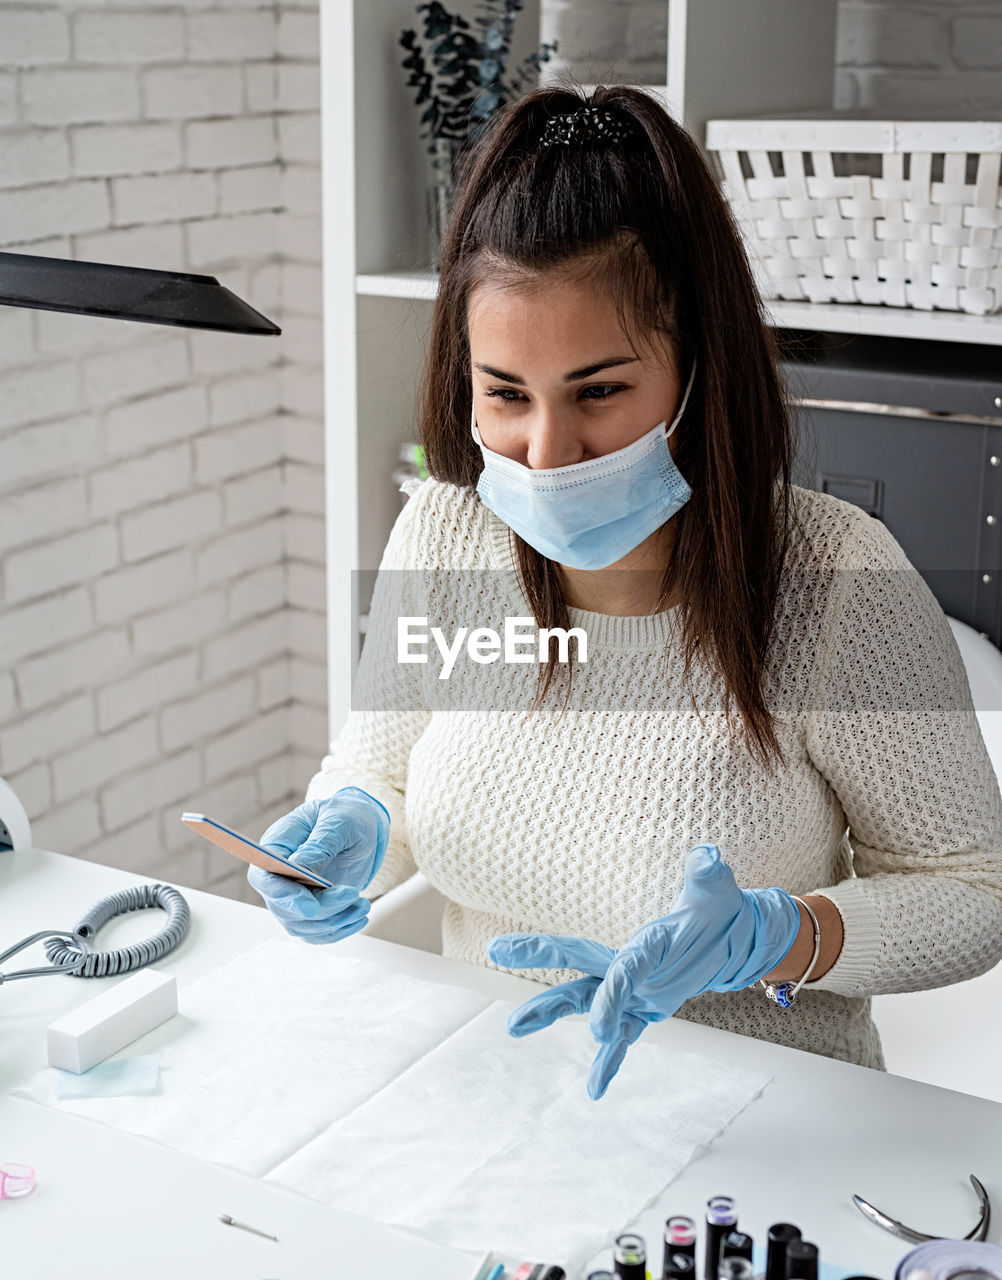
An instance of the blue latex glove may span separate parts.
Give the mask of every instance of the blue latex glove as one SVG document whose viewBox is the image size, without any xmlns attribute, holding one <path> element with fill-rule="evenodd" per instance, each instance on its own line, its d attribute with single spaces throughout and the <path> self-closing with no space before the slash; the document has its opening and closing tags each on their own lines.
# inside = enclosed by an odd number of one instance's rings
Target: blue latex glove
<svg viewBox="0 0 1002 1280">
<path fill-rule="evenodd" d="M 290 934 L 313 944 L 333 943 L 363 929 L 371 904 L 358 892 L 370 883 L 382 864 L 388 842 L 390 819 L 384 806 L 358 787 L 346 787 L 330 797 L 305 802 L 269 826 L 257 843 L 285 856 L 299 866 L 335 881 L 333 888 L 313 888 L 287 877 L 250 866 L 247 881 L 263 898 L 269 910 Z"/>
<path fill-rule="evenodd" d="M 736 991 L 754 984 L 778 965 L 796 940 L 800 919 L 797 903 L 782 889 L 741 890 L 716 845 L 703 843 L 686 855 L 684 886 L 667 915 L 641 927 L 618 952 L 593 940 L 536 933 L 504 934 L 489 940 L 487 951 L 492 961 L 507 968 L 563 968 L 579 970 L 589 976 L 552 986 L 516 1008 L 506 1021 L 507 1032 L 515 1037 L 533 1033 L 569 1014 L 589 1013 L 590 1032 L 601 1046 L 588 1076 L 588 1096 L 599 1099 L 622 1064 L 627 1050 L 648 1024 L 672 1016 L 687 999 L 707 991 Z"/>
</svg>

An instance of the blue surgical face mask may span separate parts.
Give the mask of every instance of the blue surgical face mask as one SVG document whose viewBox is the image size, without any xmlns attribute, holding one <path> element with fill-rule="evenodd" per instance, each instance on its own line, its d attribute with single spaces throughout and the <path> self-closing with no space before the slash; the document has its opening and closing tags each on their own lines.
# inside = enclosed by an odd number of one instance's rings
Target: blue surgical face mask
<svg viewBox="0 0 1002 1280">
<path fill-rule="evenodd" d="M 534 470 L 487 448 L 482 442 L 472 412 L 472 433 L 483 454 L 484 466 L 476 489 L 485 505 L 525 541 L 550 560 L 577 569 L 601 569 L 618 561 L 674 515 L 688 501 L 692 491 L 675 464 L 667 442 L 683 413 L 692 386 L 696 365 L 694 361 L 683 399 L 668 431 L 665 420 L 634 442 L 614 452 L 568 466 Z"/>
</svg>

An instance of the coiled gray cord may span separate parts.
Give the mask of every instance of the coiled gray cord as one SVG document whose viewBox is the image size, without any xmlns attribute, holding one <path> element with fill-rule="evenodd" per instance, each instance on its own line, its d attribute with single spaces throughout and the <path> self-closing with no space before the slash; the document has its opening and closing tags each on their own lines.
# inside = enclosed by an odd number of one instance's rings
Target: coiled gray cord
<svg viewBox="0 0 1002 1280">
<path fill-rule="evenodd" d="M 190 912 L 187 902 L 178 890 L 163 884 L 145 884 L 108 895 L 90 908 L 74 927 L 73 933 L 89 942 L 108 921 L 116 916 L 147 908 L 159 907 L 167 912 L 167 921 L 162 930 L 148 939 L 117 950 L 91 953 L 71 975 L 79 977 L 102 977 L 130 971 L 155 962 L 178 946 L 186 934 L 190 924 Z M 50 963 L 69 966 L 81 951 L 65 939 L 51 938 L 43 944 Z"/>
</svg>

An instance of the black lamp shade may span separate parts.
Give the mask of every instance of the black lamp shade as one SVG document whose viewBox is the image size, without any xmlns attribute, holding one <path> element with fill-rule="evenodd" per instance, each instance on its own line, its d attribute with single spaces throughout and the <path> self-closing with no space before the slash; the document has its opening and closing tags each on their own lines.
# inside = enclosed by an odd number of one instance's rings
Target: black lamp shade
<svg viewBox="0 0 1002 1280">
<path fill-rule="evenodd" d="M 280 334 L 281 329 L 210 276 L 0 252 L 0 304 L 175 326 L 249 334 Z"/>
</svg>

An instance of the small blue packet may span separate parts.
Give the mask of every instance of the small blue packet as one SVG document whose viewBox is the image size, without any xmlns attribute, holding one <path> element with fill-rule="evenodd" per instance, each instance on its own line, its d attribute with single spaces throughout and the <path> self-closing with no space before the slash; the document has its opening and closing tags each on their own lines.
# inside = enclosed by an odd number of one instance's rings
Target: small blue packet
<svg viewBox="0 0 1002 1280">
<path fill-rule="evenodd" d="M 158 1087 L 159 1055 L 151 1054 L 105 1061 L 80 1074 L 62 1070 L 57 1071 L 56 1097 L 71 1098 L 102 1096 L 107 1097 L 156 1093 Z"/>
</svg>

